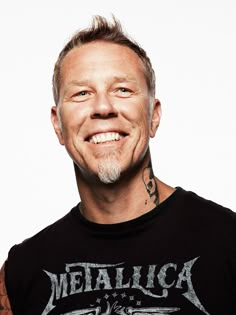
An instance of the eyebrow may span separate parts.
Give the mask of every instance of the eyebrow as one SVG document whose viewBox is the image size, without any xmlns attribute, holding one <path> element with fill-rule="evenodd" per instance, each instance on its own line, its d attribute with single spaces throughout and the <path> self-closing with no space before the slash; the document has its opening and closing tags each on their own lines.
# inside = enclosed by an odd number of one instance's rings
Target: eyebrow
<svg viewBox="0 0 236 315">
<path fill-rule="evenodd" d="M 135 77 L 127 75 L 128 76 L 114 76 L 113 78 L 115 82 L 135 82 L 137 81 Z"/>
<path fill-rule="evenodd" d="M 111 78 L 111 81 L 118 82 L 118 83 L 127 82 L 137 82 L 136 78 L 131 76 L 127 76 L 129 75 L 125 76 L 115 76 Z M 86 86 L 90 84 L 90 80 L 70 80 L 67 85 L 72 86 L 70 85 L 77 86 Z"/>
<path fill-rule="evenodd" d="M 69 81 L 67 85 L 83 86 L 85 86 L 89 84 L 89 80 L 82 80 L 80 81 L 76 80 L 73 80 Z"/>
</svg>

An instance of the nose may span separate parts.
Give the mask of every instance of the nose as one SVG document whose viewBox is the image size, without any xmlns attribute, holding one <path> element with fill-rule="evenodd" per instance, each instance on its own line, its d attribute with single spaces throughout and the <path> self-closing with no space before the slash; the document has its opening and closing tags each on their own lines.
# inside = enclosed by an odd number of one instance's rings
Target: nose
<svg viewBox="0 0 236 315">
<path fill-rule="evenodd" d="M 110 118 L 117 117 L 117 111 L 114 105 L 111 101 L 108 95 L 103 94 L 99 94 L 94 100 L 94 101 L 91 114 L 91 118 L 94 119 L 106 119 Z"/>
</svg>

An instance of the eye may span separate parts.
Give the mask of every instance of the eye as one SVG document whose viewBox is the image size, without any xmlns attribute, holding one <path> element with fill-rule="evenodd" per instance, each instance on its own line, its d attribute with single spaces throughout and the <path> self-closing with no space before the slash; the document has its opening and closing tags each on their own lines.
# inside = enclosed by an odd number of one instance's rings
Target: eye
<svg viewBox="0 0 236 315">
<path fill-rule="evenodd" d="M 90 92 L 86 90 L 82 90 L 78 92 L 77 92 L 72 95 L 70 99 L 73 101 L 77 102 L 81 102 L 87 100 L 87 98 L 90 96 Z"/>
<path fill-rule="evenodd" d="M 123 97 L 129 97 L 132 93 L 133 92 L 129 89 L 124 87 L 119 87 L 117 90 L 117 92 L 118 96 Z"/>
<path fill-rule="evenodd" d="M 125 93 L 130 92 L 130 90 L 126 88 L 122 87 L 118 89 L 120 92 Z"/>
<path fill-rule="evenodd" d="M 75 94 L 74 96 L 84 96 L 88 95 L 88 91 L 84 90 L 85 91 L 81 91 Z"/>
</svg>

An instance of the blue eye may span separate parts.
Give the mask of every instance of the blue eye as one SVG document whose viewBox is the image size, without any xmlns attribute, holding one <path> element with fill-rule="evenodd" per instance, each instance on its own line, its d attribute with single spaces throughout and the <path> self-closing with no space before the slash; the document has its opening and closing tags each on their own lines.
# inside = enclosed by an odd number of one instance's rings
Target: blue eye
<svg viewBox="0 0 236 315">
<path fill-rule="evenodd" d="M 82 96 L 84 96 L 88 94 L 88 92 L 86 91 L 82 91 L 78 93 L 77 94 L 77 95 Z"/>
<path fill-rule="evenodd" d="M 133 94 L 131 90 L 127 88 L 123 87 L 118 87 L 120 88 L 117 88 L 116 92 L 118 97 L 122 97 L 125 98 L 129 97 Z"/>
<path fill-rule="evenodd" d="M 80 91 L 79 91 L 75 93 L 71 96 L 71 100 L 75 102 L 83 102 L 87 100 L 90 96 L 91 92 L 86 90 L 82 90 Z"/>
<path fill-rule="evenodd" d="M 128 89 L 124 88 L 119 88 L 120 91 L 124 93 L 126 92 L 130 92 Z"/>
</svg>

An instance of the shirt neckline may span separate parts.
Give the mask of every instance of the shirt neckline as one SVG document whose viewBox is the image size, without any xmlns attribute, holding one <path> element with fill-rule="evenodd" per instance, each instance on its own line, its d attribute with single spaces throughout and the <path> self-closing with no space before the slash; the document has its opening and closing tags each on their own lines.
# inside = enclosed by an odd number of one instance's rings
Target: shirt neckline
<svg viewBox="0 0 236 315">
<path fill-rule="evenodd" d="M 74 212 L 72 214 L 81 225 L 88 230 L 94 233 L 109 234 L 109 235 L 114 234 L 121 234 L 131 230 L 135 232 L 135 228 L 145 225 L 145 223 L 152 221 L 152 219 L 159 215 L 162 215 L 165 209 L 169 208 L 169 207 L 174 201 L 184 190 L 180 187 L 176 187 L 176 189 L 171 195 L 158 205 L 151 210 L 144 214 L 128 221 L 118 223 L 110 224 L 103 224 L 90 221 L 83 216 L 79 209 L 80 202 L 72 211 Z"/>
</svg>

